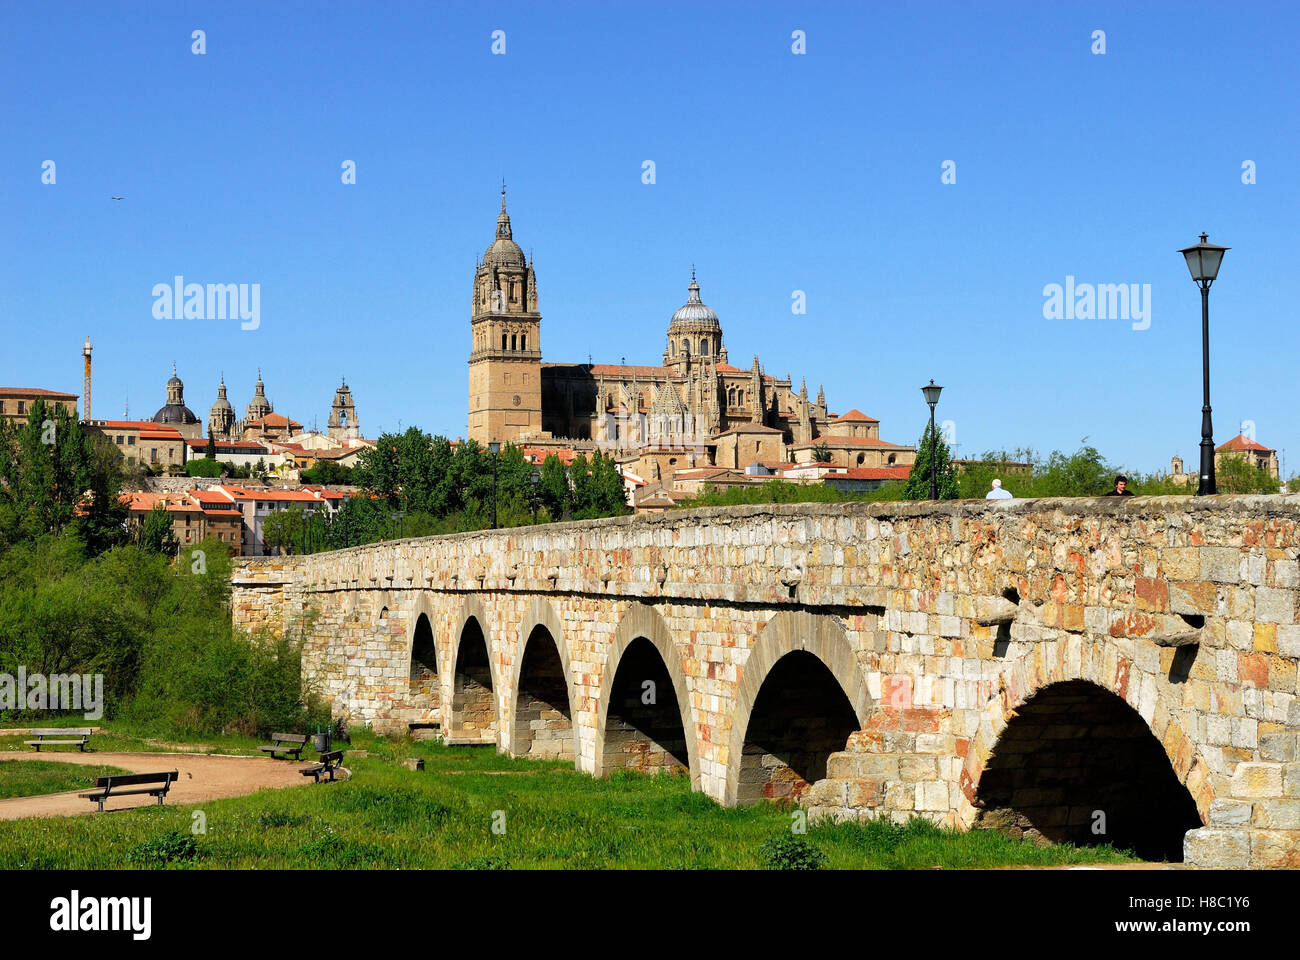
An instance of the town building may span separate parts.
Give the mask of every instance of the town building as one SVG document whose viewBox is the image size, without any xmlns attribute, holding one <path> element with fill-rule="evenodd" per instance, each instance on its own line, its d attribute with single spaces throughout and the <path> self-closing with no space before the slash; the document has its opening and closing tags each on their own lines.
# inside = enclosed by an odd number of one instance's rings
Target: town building
<svg viewBox="0 0 1300 960">
<path fill-rule="evenodd" d="M 228 500 L 214 496 L 208 491 L 194 490 L 184 493 L 132 492 L 121 497 L 128 508 L 128 526 L 139 527 L 152 510 L 160 506 L 165 509 L 172 525 L 172 531 L 182 549 L 196 544 L 209 537 L 214 537 L 229 545 L 234 556 L 241 553 L 243 517 L 239 510 Z"/>
<path fill-rule="evenodd" d="M 43 400 L 48 407 L 62 408 L 73 417 L 77 417 L 77 405 L 78 395 L 39 388 L 26 388 L 0 387 L 0 417 L 19 425 L 25 425 L 29 419 L 27 415 L 36 399 Z"/>
<path fill-rule="evenodd" d="M 161 424 L 153 420 L 144 421 L 122 420 L 93 420 L 85 422 L 83 426 L 102 435 L 116 447 L 126 461 L 160 469 L 173 466 L 182 468 L 187 461 L 187 438 L 178 427 Z"/>
</svg>

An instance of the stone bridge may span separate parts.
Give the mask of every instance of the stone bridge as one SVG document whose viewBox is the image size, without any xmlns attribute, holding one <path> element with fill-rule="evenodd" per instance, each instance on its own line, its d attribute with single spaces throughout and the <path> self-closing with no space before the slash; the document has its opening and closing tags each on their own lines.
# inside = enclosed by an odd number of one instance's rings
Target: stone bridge
<svg viewBox="0 0 1300 960">
<path fill-rule="evenodd" d="M 922 816 L 959 829 L 990 825 L 1032 837 L 1131 846 L 1144 856 L 1230 867 L 1300 867 L 1299 661 L 1300 496 L 792 505 L 712 509 L 399 541 L 304 557 L 241 559 L 234 575 L 232 607 L 238 626 L 301 633 L 306 676 L 342 716 L 386 732 L 438 725 L 447 741 L 489 743 L 514 755 L 560 758 L 595 776 L 618 770 L 676 771 L 723 805 L 773 797 L 798 802 L 816 817 Z"/>
</svg>

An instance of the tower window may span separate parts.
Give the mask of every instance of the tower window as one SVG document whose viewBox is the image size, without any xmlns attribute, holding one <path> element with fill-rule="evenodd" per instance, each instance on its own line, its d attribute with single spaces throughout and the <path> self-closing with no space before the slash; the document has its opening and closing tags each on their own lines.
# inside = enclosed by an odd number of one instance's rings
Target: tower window
<svg viewBox="0 0 1300 960">
<path fill-rule="evenodd" d="M 527 348 L 527 339 L 526 334 L 522 334 L 520 338 L 520 349 L 526 352 Z"/>
<path fill-rule="evenodd" d="M 514 334 L 511 337 L 511 348 L 512 350 L 516 349 L 517 345 L 517 338 Z"/>
<path fill-rule="evenodd" d="M 703 340 L 700 344 L 700 354 L 703 356 L 709 356 L 709 344 L 707 340 Z"/>
<path fill-rule="evenodd" d="M 681 343 L 682 351 L 683 355 L 689 356 L 689 340 L 683 339 Z"/>
<path fill-rule="evenodd" d="M 503 333 L 502 336 L 502 346 L 501 348 L 503 351 L 507 349 L 508 339 L 508 335 Z"/>
</svg>

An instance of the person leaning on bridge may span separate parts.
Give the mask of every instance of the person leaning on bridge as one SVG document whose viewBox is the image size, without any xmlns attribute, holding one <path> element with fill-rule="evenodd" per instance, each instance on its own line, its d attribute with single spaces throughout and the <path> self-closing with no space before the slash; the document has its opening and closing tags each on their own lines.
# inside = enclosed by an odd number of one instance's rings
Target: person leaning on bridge
<svg viewBox="0 0 1300 960">
<path fill-rule="evenodd" d="M 986 499 L 992 500 L 999 499 L 1011 499 L 1015 496 L 1007 490 L 1003 489 L 1001 480 L 996 478 L 992 480 L 992 488 L 986 495 Z"/>
<path fill-rule="evenodd" d="M 1127 490 L 1127 478 L 1123 475 L 1118 475 L 1115 479 L 1113 490 L 1109 492 L 1106 496 L 1133 496 L 1132 491 Z"/>
</svg>

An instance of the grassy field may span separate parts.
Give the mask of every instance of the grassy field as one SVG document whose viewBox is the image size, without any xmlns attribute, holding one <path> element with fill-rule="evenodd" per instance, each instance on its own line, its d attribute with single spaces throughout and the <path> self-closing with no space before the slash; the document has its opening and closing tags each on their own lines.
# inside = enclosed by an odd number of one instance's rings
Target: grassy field
<svg viewBox="0 0 1300 960">
<path fill-rule="evenodd" d="M 760 850 L 767 838 L 791 836 L 792 812 L 768 804 L 728 810 L 690 789 L 686 777 L 620 775 L 601 781 L 573 771 L 572 764 L 512 759 L 487 748 L 445 747 L 435 743 L 383 739 L 357 730 L 344 763 L 354 772 L 351 781 L 274 790 L 187 807 L 148 807 L 115 814 L 0 822 L 0 869 L 119 868 L 450 868 L 473 869 L 599 868 L 746 869 L 766 866 Z M 805 839 L 824 854 L 826 868 L 958 868 L 1112 862 L 1131 859 L 1108 848 L 1041 847 L 984 830 L 959 835 L 916 820 L 905 828 L 882 823 L 810 826 Z M 120 731 L 95 740 L 100 749 L 142 749 L 140 739 Z M 254 753 L 258 741 L 222 741 L 220 753 Z M 407 756 L 424 758 L 426 769 L 415 773 L 400 764 Z M 203 810 L 207 832 L 192 835 L 193 812 Z"/>
<path fill-rule="evenodd" d="M 124 769 L 105 765 L 82 766 L 53 761 L 33 760 L 0 760 L 0 799 L 6 799 L 77 790 L 87 790 L 94 786 L 95 777 L 127 773 Z"/>
</svg>

